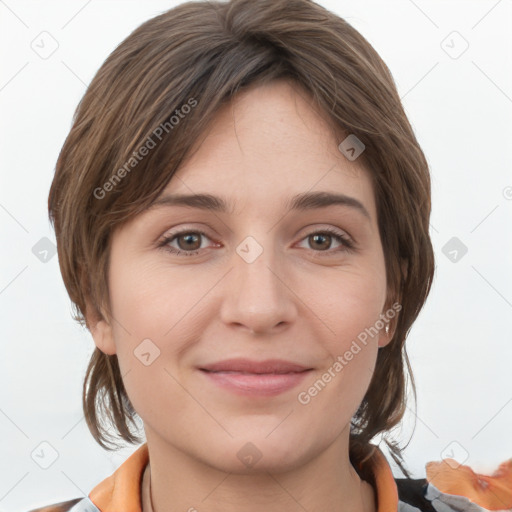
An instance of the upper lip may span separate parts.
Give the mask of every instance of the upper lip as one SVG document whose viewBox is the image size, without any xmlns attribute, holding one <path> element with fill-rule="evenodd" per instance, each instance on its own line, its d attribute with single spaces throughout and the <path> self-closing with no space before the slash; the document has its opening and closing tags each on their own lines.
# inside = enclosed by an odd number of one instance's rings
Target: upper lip
<svg viewBox="0 0 512 512">
<path fill-rule="evenodd" d="M 260 374 L 278 373 L 277 374 L 296 372 L 302 372 L 311 369 L 305 366 L 285 360 L 275 359 L 270 359 L 262 361 L 257 361 L 240 358 L 235 358 L 221 361 L 200 367 L 201 370 L 214 371 L 212 372 L 230 371 Z"/>
</svg>

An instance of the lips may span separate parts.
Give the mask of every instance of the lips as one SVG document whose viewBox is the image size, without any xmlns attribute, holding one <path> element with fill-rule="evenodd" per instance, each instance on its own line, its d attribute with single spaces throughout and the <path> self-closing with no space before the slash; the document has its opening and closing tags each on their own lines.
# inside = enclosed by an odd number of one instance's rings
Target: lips
<svg viewBox="0 0 512 512">
<path fill-rule="evenodd" d="M 199 368 L 205 377 L 220 388 L 234 394 L 256 399 L 273 397 L 297 387 L 301 384 L 312 369 L 302 365 L 280 359 L 268 359 L 264 361 L 252 361 L 248 359 L 228 359 Z"/>
<path fill-rule="evenodd" d="M 277 374 L 300 373 L 312 369 L 308 367 L 289 361 L 277 359 L 271 359 L 259 362 L 247 359 L 236 358 L 217 362 L 199 368 L 204 371 L 216 373 L 222 372 L 227 373 L 258 374 Z"/>
<path fill-rule="evenodd" d="M 269 399 L 299 386 L 313 369 L 297 363 L 276 359 L 257 361 L 245 359 L 229 359 L 204 366 L 199 368 L 205 377 L 220 388 L 234 394 L 255 399 Z"/>
</svg>

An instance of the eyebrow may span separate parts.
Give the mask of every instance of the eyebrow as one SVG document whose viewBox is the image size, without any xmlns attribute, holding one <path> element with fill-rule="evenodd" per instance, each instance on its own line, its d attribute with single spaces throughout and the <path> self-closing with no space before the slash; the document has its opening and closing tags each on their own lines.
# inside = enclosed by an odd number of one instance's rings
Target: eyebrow
<svg viewBox="0 0 512 512">
<path fill-rule="evenodd" d="M 371 219 L 370 215 L 364 205 L 358 200 L 347 195 L 327 192 L 308 192 L 299 194 L 292 197 L 285 203 L 285 208 L 289 211 L 293 210 L 298 211 L 304 211 L 323 208 L 335 205 L 339 205 L 351 208 L 364 215 L 369 221 Z M 186 195 L 174 194 L 161 196 L 148 206 L 147 210 L 152 210 L 159 207 L 166 206 L 182 206 L 223 213 L 232 213 L 234 210 L 227 207 L 231 204 L 221 197 L 203 193 L 199 194 Z"/>
</svg>

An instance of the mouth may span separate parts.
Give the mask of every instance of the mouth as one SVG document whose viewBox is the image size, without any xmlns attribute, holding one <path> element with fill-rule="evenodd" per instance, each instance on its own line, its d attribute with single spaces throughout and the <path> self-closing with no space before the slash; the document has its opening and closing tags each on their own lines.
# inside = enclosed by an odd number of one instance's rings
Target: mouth
<svg viewBox="0 0 512 512">
<path fill-rule="evenodd" d="M 199 368 L 209 381 L 214 383 L 221 388 L 235 394 L 247 396 L 261 396 L 266 397 L 278 395 L 299 385 L 313 369 L 296 363 L 280 360 L 270 360 L 259 362 L 238 359 L 234 360 L 223 361 Z"/>
<path fill-rule="evenodd" d="M 201 367 L 200 369 L 206 371 L 215 373 L 224 372 L 251 374 L 277 374 L 298 373 L 313 369 L 311 368 L 294 362 L 277 359 L 271 359 L 259 362 L 247 359 L 238 358 L 221 361 Z"/>
</svg>

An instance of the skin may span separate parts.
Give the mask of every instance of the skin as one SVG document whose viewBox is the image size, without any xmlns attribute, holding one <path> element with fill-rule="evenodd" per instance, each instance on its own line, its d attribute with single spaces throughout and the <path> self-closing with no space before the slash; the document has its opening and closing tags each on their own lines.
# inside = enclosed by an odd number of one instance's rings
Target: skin
<svg viewBox="0 0 512 512">
<path fill-rule="evenodd" d="M 221 213 L 174 205 L 145 211 L 113 233 L 109 282 L 112 319 L 105 317 L 90 328 L 96 345 L 106 354 L 117 354 L 127 393 L 144 423 L 150 458 L 152 497 L 155 512 L 195 510 L 222 511 L 375 511 L 374 490 L 359 478 L 349 459 L 349 424 L 363 398 L 374 371 L 378 348 L 387 345 L 393 335 L 380 330 L 306 406 L 297 401 L 298 392 L 307 390 L 351 344 L 364 329 L 375 324 L 389 304 L 383 251 L 378 229 L 376 207 L 370 174 L 359 162 L 346 159 L 336 148 L 347 134 L 335 133 L 307 94 L 284 80 L 245 90 L 219 112 L 195 154 L 180 168 L 163 193 L 209 193 L 233 201 L 233 211 Z M 281 357 L 314 369 L 300 386 L 272 397 L 242 397 L 213 384 L 196 367 L 235 356 L 258 360 Z M 285 198 L 307 191 L 339 192 L 358 199 L 369 212 L 369 219 L 352 207 L 336 205 L 308 211 L 284 211 Z M 165 234 L 183 230 L 197 234 L 197 241 L 180 236 L 167 244 L 184 251 L 199 248 L 197 255 L 175 255 L 157 246 Z M 149 339 L 160 349 L 160 355 L 147 367 L 133 354 L 143 339 Z M 235 250 L 248 235 L 254 238 L 264 251 L 248 264 Z M 334 236 L 316 242 L 312 235 L 330 226 L 356 242 L 356 249 L 348 252 Z M 262 455 L 252 468 L 241 463 L 236 453 L 250 441 Z"/>
</svg>

